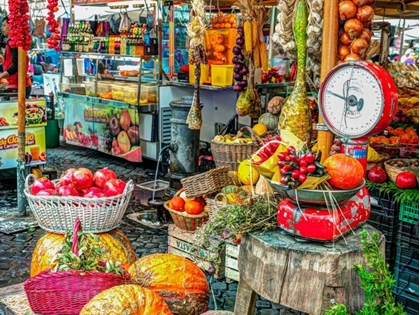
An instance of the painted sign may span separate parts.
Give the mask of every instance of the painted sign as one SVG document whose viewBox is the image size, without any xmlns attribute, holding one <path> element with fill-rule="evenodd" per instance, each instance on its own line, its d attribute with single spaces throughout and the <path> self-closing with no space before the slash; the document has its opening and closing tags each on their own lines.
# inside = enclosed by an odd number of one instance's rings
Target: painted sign
<svg viewBox="0 0 420 315">
<path fill-rule="evenodd" d="M 26 127 L 38 126 L 46 126 L 47 117 L 46 114 L 46 106 L 44 100 L 35 100 L 26 102 L 25 117 Z M 0 130 L 2 129 L 17 128 L 18 118 L 18 106 L 17 102 L 2 102 L 0 110 Z"/>
</svg>

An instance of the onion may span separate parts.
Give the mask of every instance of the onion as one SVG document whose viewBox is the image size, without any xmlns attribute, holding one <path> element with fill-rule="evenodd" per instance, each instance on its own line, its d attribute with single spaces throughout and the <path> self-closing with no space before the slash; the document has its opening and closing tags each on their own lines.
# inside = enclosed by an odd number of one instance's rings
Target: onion
<svg viewBox="0 0 420 315">
<path fill-rule="evenodd" d="M 365 28 L 359 38 L 363 38 L 364 39 L 369 43 L 370 43 L 371 36 L 371 32 L 370 30 Z"/>
<path fill-rule="evenodd" d="M 340 60 L 344 60 L 347 55 L 350 54 L 350 47 L 346 45 L 340 45 L 338 49 L 337 55 Z"/>
<path fill-rule="evenodd" d="M 347 0 L 340 2 L 339 7 L 339 14 L 341 19 L 343 20 L 347 20 L 355 17 L 358 10 L 356 5 L 355 5 L 353 1 Z"/>
<path fill-rule="evenodd" d="M 340 40 L 341 44 L 346 45 L 350 45 L 352 41 L 352 39 L 345 33 L 344 33 L 340 36 Z"/>
<path fill-rule="evenodd" d="M 233 54 L 236 55 L 242 54 L 242 50 L 240 46 L 234 46 L 232 50 Z"/>
<path fill-rule="evenodd" d="M 245 58 L 243 54 L 241 54 L 243 53 L 239 54 L 236 56 L 238 60 L 238 61 L 242 62 L 245 61 Z"/>
<path fill-rule="evenodd" d="M 362 23 L 364 28 L 371 29 L 372 25 L 372 21 L 367 21 Z"/>
<path fill-rule="evenodd" d="M 352 53 L 356 54 L 360 56 L 364 56 L 367 50 L 369 45 L 367 41 L 365 39 L 361 38 L 356 38 L 352 43 L 350 47 Z"/>
<path fill-rule="evenodd" d="M 239 64 L 235 64 L 234 69 L 234 73 L 239 74 L 244 67 L 242 64 L 238 63 Z"/>
<path fill-rule="evenodd" d="M 243 47 L 245 42 L 244 38 L 242 37 L 238 37 L 236 40 L 236 44 L 239 46 Z"/>
<path fill-rule="evenodd" d="M 242 27 L 237 27 L 237 33 L 240 35 L 244 35 L 244 28 Z"/>
<path fill-rule="evenodd" d="M 235 64 L 239 64 L 240 62 L 237 57 L 238 56 L 236 56 L 232 58 L 232 63 Z"/>
<path fill-rule="evenodd" d="M 356 6 L 360 7 L 361 6 L 365 5 L 367 1 L 368 0 L 352 0 Z"/>
<path fill-rule="evenodd" d="M 353 18 L 345 22 L 344 27 L 344 29 L 349 38 L 354 39 L 361 35 L 363 31 L 363 24 L 357 19 Z"/>
<path fill-rule="evenodd" d="M 245 66 L 244 65 L 242 69 L 241 69 L 239 73 L 242 75 L 247 75 L 249 72 L 248 68 Z"/>
<path fill-rule="evenodd" d="M 235 73 L 234 76 L 234 80 L 237 81 L 242 81 L 243 77 L 243 75 Z"/>
<path fill-rule="evenodd" d="M 349 54 L 349 56 L 348 54 L 344 60 L 344 62 L 354 61 L 358 61 L 361 60 L 360 56 L 356 54 L 352 53 Z"/>
<path fill-rule="evenodd" d="M 362 22 L 366 22 L 371 21 L 374 16 L 375 13 L 373 8 L 372 7 L 368 5 L 366 5 L 359 7 L 357 10 L 357 19 Z"/>
<path fill-rule="evenodd" d="M 239 81 L 241 82 L 237 82 L 237 85 L 241 86 L 243 88 L 247 87 L 248 84 L 247 81 Z"/>
</svg>

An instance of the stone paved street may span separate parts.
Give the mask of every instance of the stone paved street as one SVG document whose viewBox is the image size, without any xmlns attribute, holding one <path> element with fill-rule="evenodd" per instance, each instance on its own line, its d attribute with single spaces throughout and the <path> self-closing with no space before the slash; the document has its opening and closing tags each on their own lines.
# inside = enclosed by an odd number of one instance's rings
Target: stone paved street
<svg viewBox="0 0 420 315">
<path fill-rule="evenodd" d="M 63 170 L 73 167 L 87 167 L 93 171 L 106 166 L 112 169 L 124 180 L 132 179 L 136 184 L 152 180 L 156 169 L 156 162 L 146 160 L 142 163 L 133 163 L 106 155 L 96 151 L 63 144 L 59 148 L 47 149 L 47 167 L 57 171 L 59 176 Z M 29 272 L 31 257 L 37 241 L 46 232 L 37 227 L 34 231 L 28 230 L 12 234 L 4 234 L 0 232 L 0 287 L 6 286 L 23 282 L 29 277 Z M 124 216 L 120 229 L 128 236 L 139 257 L 158 252 L 167 252 L 167 229 L 149 229 L 128 219 Z M 228 283 L 224 280 L 216 280 L 209 275 L 208 279 L 212 290 L 210 301 L 210 309 L 227 310 L 233 311 L 237 287 L 237 282 Z M 15 170 L 7 170 L 0 173 L 0 211 L 17 211 L 16 182 Z M 287 310 L 279 305 L 259 298 L 257 302 L 257 310 L 255 314 L 271 315 L 302 314 L 298 312 Z M 130 202 L 126 214 L 145 210 L 144 206 L 140 205 L 140 193 L 137 187 Z M 166 180 L 165 174 L 160 173 L 158 178 Z"/>
</svg>

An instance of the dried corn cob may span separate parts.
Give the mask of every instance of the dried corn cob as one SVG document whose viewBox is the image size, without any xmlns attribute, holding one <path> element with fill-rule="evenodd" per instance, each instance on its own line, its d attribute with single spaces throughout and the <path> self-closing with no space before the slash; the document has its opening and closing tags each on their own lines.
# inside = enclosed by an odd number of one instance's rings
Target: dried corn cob
<svg viewBox="0 0 420 315">
<path fill-rule="evenodd" d="M 259 45 L 255 45 L 253 49 L 253 59 L 254 65 L 256 68 L 260 68 L 261 66 L 260 50 Z"/>
<path fill-rule="evenodd" d="M 244 28 L 245 46 L 245 52 L 248 53 L 252 53 L 253 48 L 252 50 L 253 45 L 252 44 L 253 38 L 252 29 L 252 25 L 251 21 L 245 21 L 243 26 Z"/>
<path fill-rule="evenodd" d="M 261 63 L 261 68 L 265 71 L 267 71 L 268 67 L 267 51 L 266 47 L 265 42 L 260 42 L 259 45 L 259 51 Z"/>
<path fill-rule="evenodd" d="M 258 36 L 259 34 L 257 21 L 253 21 L 251 22 L 252 30 L 252 46 L 254 47 L 258 45 Z"/>
</svg>

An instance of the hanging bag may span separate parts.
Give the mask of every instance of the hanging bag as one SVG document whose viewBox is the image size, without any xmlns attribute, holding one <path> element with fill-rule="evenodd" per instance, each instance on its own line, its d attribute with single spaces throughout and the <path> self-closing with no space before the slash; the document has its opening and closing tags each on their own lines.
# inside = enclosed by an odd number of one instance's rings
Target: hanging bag
<svg viewBox="0 0 420 315">
<path fill-rule="evenodd" d="M 41 10 L 39 10 L 35 18 L 34 26 L 35 28 L 32 35 L 38 38 L 46 38 L 46 22 L 44 18 L 41 14 Z"/>
</svg>

